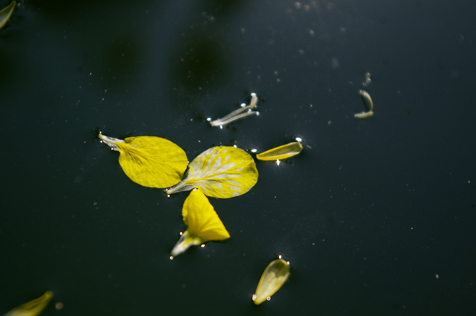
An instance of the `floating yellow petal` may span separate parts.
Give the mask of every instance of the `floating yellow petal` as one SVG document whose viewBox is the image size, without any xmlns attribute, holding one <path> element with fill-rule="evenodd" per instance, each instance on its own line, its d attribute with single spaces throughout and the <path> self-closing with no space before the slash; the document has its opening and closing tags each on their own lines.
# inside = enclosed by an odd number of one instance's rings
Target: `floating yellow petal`
<svg viewBox="0 0 476 316">
<path fill-rule="evenodd" d="M 303 148 L 300 142 L 293 142 L 288 144 L 277 147 L 256 155 L 256 158 L 260 160 L 267 161 L 283 160 L 297 155 L 301 152 Z"/>
<path fill-rule="evenodd" d="M 4 26 L 9 19 L 16 5 L 16 1 L 12 1 L 9 5 L 0 11 L 0 29 Z"/>
<path fill-rule="evenodd" d="M 46 291 L 42 296 L 15 308 L 3 316 L 35 316 L 40 314 L 48 304 L 53 297 L 53 293 L 50 291 Z"/>
<path fill-rule="evenodd" d="M 255 293 L 252 297 L 253 302 L 257 305 L 259 305 L 265 301 L 270 300 L 271 296 L 277 292 L 287 280 L 290 274 L 290 263 L 280 258 L 273 261 L 267 266 L 263 273 L 261 277 Z"/>
<path fill-rule="evenodd" d="M 145 187 L 160 188 L 165 188 L 177 184 L 182 178 L 187 166 L 188 162 L 185 152 L 173 142 L 163 138 L 152 136 L 129 137 L 124 140 L 114 138 L 99 134 L 100 139 L 114 150 L 120 152 L 119 162 L 126 175 L 133 181 Z"/>
<path fill-rule="evenodd" d="M 174 257 L 185 251 L 190 247 L 194 245 L 199 245 L 208 241 L 217 241 L 227 239 L 231 237 L 209 201 L 200 189 L 193 189 L 190 193 L 184 203 L 182 213 L 184 222 L 188 227 L 174 247 L 171 254 Z"/>
<path fill-rule="evenodd" d="M 241 195 L 247 192 L 256 184 L 258 177 L 258 172 L 254 160 L 249 154 L 242 150 L 234 147 L 223 146 L 210 148 L 198 156 L 191 162 L 186 175 L 182 181 L 175 186 L 165 191 L 168 194 L 190 190 L 197 187 L 201 189 L 206 196 L 219 198 L 229 198 Z"/>
</svg>

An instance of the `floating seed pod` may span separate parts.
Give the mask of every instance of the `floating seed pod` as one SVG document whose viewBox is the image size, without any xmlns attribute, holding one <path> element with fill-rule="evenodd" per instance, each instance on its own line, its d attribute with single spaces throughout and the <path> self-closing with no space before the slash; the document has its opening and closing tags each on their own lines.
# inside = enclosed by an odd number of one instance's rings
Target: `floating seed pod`
<svg viewBox="0 0 476 316">
<path fill-rule="evenodd" d="M 293 142 L 288 144 L 277 147 L 256 155 L 257 160 L 268 161 L 283 160 L 297 155 L 301 152 L 303 148 L 300 142 Z"/>
<path fill-rule="evenodd" d="M 38 298 L 17 307 L 10 311 L 3 316 L 35 316 L 40 314 L 48 304 L 53 297 L 53 293 L 50 291 L 46 291 L 43 295 Z"/>
<path fill-rule="evenodd" d="M 278 259 L 274 260 L 267 266 L 262 275 L 256 289 L 256 293 L 252 297 L 254 304 L 259 305 L 265 301 L 270 300 L 272 295 L 276 293 L 288 279 L 290 274 L 290 265 L 289 261 L 283 260 L 280 255 Z"/>
</svg>

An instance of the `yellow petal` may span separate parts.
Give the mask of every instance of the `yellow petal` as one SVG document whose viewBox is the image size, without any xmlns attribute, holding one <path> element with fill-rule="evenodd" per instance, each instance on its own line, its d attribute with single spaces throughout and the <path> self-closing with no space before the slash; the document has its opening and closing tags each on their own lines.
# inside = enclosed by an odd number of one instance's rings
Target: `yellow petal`
<svg viewBox="0 0 476 316">
<path fill-rule="evenodd" d="M 253 158 L 247 153 L 239 148 L 225 146 L 210 148 L 198 156 L 191 162 L 186 175 L 182 181 L 175 186 L 165 191 L 168 194 L 190 190 L 197 187 L 201 189 L 205 195 L 217 198 L 230 198 L 244 194 L 250 190 L 256 183 L 258 178 L 258 172 Z"/>
<path fill-rule="evenodd" d="M 286 145 L 280 146 L 256 155 L 256 158 L 260 160 L 267 161 L 283 160 L 297 155 L 301 152 L 303 148 L 300 142 L 293 142 Z"/>
<path fill-rule="evenodd" d="M 177 184 L 182 178 L 187 166 L 188 162 L 185 152 L 173 142 L 163 138 L 151 136 L 130 137 L 123 140 L 118 139 L 99 134 L 99 137 L 114 150 L 120 152 L 119 162 L 125 173 L 131 180 L 143 186 L 157 188 L 165 188 Z"/>
<path fill-rule="evenodd" d="M 9 5 L 0 11 L 0 29 L 4 26 L 9 19 L 16 5 L 16 1 L 12 1 Z"/>
<path fill-rule="evenodd" d="M 258 305 L 271 298 L 271 296 L 277 292 L 287 280 L 290 274 L 290 263 L 282 259 L 276 259 L 269 264 L 264 271 L 261 277 L 255 293 L 252 297 L 253 302 Z"/>
<path fill-rule="evenodd" d="M 42 296 L 15 308 L 4 315 L 7 316 L 35 316 L 40 314 L 48 304 L 53 297 L 53 293 L 50 291 L 46 291 Z"/>
<path fill-rule="evenodd" d="M 215 241 L 224 240 L 230 238 L 230 235 L 211 204 L 208 199 L 200 189 L 193 189 L 190 193 L 184 203 L 182 213 L 184 222 L 188 227 L 175 246 L 171 253 L 174 257 L 186 250 L 191 246 L 201 244 L 208 241 Z"/>
<path fill-rule="evenodd" d="M 188 227 L 190 234 L 195 235 L 201 238 L 202 242 L 205 242 L 213 240 L 223 240 L 231 237 L 208 199 L 201 190 L 196 189 L 191 191 L 184 203 L 182 214 L 184 221 Z"/>
</svg>

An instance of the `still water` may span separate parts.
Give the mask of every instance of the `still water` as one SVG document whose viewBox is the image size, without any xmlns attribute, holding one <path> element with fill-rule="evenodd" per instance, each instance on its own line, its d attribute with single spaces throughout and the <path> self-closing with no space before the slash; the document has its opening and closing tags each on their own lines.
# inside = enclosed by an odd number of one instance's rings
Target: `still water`
<svg viewBox="0 0 476 316">
<path fill-rule="evenodd" d="M 0 31 L 0 73 L 3 181 L 0 199 L 1 314 L 50 290 L 56 295 L 41 315 L 154 315 L 176 313 L 202 315 L 470 315 L 474 312 L 476 272 L 474 130 L 475 39 L 474 4 L 463 1 L 378 1 L 320 0 L 304 2 L 288 1 L 44 1 L 19 1 L 9 21 Z M 281 163 L 256 161 L 259 181 L 247 194 L 231 199 L 209 199 L 232 237 L 227 243 L 208 243 L 205 248 L 193 248 L 171 261 L 170 252 L 185 227 L 180 213 L 187 193 L 178 193 L 169 198 L 160 190 L 141 187 L 128 179 L 118 164 L 118 155 L 99 142 L 98 131 L 117 138 L 146 135 L 167 138 L 184 149 L 190 161 L 211 146 L 227 145 L 261 152 L 302 138 L 303 153 Z M 280 255 L 291 263 L 291 278 L 269 301 L 255 307 L 251 300 L 264 268 Z M 206 118 L 218 119 L 249 102 L 251 93 L 257 93 L 259 116 L 250 116 L 221 128 L 211 127 Z M 369 110 L 358 92 L 362 89 L 368 92 L 374 102 L 373 116 L 359 121 L 353 114 Z M 1 0 L 1 9 L 11 2 Z"/>
</svg>

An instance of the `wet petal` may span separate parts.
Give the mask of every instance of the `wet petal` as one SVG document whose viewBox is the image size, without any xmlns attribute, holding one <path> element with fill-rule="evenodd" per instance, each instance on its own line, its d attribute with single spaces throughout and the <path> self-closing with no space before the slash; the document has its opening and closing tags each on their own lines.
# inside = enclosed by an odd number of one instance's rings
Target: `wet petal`
<svg viewBox="0 0 476 316">
<path fill-rule="evenodd" d="M 368 118 L 373 116 L 373 102 L 371 96 L 364 90 L 359 90 L 359 93 L 364 100 L 367 100 L 368 103 L 370 108 L 368 112 L 366 112 L 358 113 L 354 115 L 356 118 L 363 119 Z"/>
<path fill-rule="evenodd" d="M 174 143 L 166 139 L 153 136 L 146 136 L 130 137 L 122 140 L 100 134 L 99 137 L 114 150 L 120 152 L 119 162 L 125 173 L 131 180 L 143 186 L 157 188 L 165 188 L 177 184 L 182 178 L 187 166 L 188 162 L 185 151 Z"/>
<path fill-rule="evenodd" d="M 201 189 L 205 195 L 218 198 L 230 198 L 244 194 L 250 190 L 256 183 L 258 178 L 258 172 L 253 158 L 247 153 L 239 148 L 225 146 L 210 148 L 198 156 L 191 162 L 186 175 L 182 181 L 175 186 L 165 191 L 168 194 L 190 190 L 197 187 Z"/>
<path fill-rule="evenodd" d="M 46 291 L 43 295 L 38 298 L 19 306 L 8 312 L 5 316 L 35 316 L 40 314 L 48 304 L 53 297 L 53 293 L 50 291 Z"/>
<path fill-rule="evenodd" d="M 185 251 L 190 247 L 194 245 L 198 245 L 210 241 L 217 241 L 229 239 L 231 237 L 206 196 L 198 189 L 193 189 L 190 193 L 184 203 L 182 213 L 184 222 L 188 227 L 172 250 L 171 255 L 174 257 Z"/>
<path fill-rule="evenodd" d="M 290 262 L 282 259 L 276 259 L 269 264 L 264 271 L 261 277 L 255 293 L 252 297 L 253 302 L 257 305 L 259 305 L 265 301 L 270 299 L 272 295 L 276 293 L 288 279 L 290 274 Z"/>
<path fill-rule="evenodd" d="M 288 144 L 277 147 L 256 155 L 256 158 L 260 160 L 267 161 L 283 160 L 297 155 L 301 152 L 303 148 L 300 142 L 293 142 Z"/>
<path fill-rule="evenodd" d="M 255 115 L 259 116 L 259 112 L 251 110 L 257 107 L 257 100 L 258 102 L 257 96 L 255 93 L 251 93 L 252 98 L 249 105 L 244 104 L 243 103 L 241 108 L 232 112 L 225 116 L 219 119 L 212 121 L 211 122 L 211 118 L 208 119 L 210 123 L 211 126 L 222 126 L 232 122 L 250 115 Z"/>
<path fill-rule="evenodd" d="M 9 5 L 0 11 L 0 29 L 5 25 L 11 16 L 12 13 L 16 5 L 16 1 L 12 1 Z"/>
</svg>

